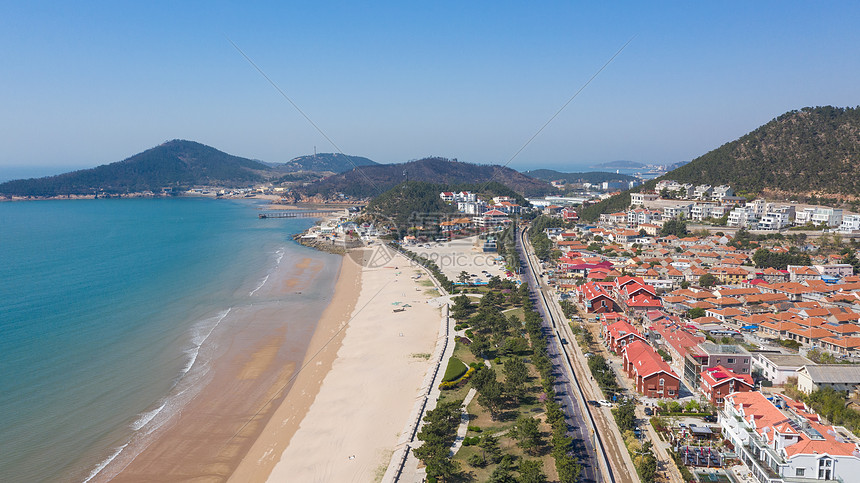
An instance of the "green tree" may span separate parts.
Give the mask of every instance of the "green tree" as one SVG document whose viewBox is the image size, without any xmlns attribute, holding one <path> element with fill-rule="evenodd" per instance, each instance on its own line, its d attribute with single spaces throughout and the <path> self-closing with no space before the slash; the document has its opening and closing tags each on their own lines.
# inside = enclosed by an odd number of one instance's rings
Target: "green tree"
<svg viewBox="0 0 860 483">
<path fill-rule="evenodd" d="M 522 460 L 519 465 L 519 472 L 520 474 L 519 483 L 546 483 L 547 478 L 543 471 L 543 464 L 541 460 Z"/>
<path fill-rule="evenodd" d="M 515 401 L 519 402 L 521 398 L 525 395 L 526 386 L 525 385 L 528 379 L 528 369 L 520 357 L 512 357 L 505 362 L 503 371 L 506 379 L 505 390 Z"/>
<path fill-rule="evenodd" d="M 537 454 L 540 448 L 540 433 L 537 420 L 528 416 L 522 415 L 517 419 L 514 433 L 520 447 L 530 454 Z"/>
<path fill-rule="evenodd" d="M 456 437 L 456 431 L 461 418 L 461 401 L 441 401 L 435 409 L 427 412 L 424 417 L 425 424 L 417 435 L 418 439 L 424 442 L 420 447 L 415 449 L 414 453 L 426 466 L 427 475 L 439 479 L 448 479 L 459 473 L 459 464 L 449 457 L 450 448 Z"/>
<path fill-rule="evenodd" d="M 718 280 L 713 274 L 708 273 L 703 275 L 699 279 L 699 285 L 704 288 L 708 288 L 712 287 L 717 284 Z"/>
<path fill-rule="evenodd" d="M 687 313 L 688 318 L 693 319 L 703 317 L 707 314 L 706 313 L 705 309 L 700 307 L 695 307 L 688 310 Z M 701 279 L 700 282 L 701 284 Z"/>
<path fill-rule="evenodd" d="M 635 403 L 629 399 L 625 399 L 614 411 L 616 420 L 619 428 L 622 432 L 635 429 L 635 422 L 636 418 L 635 413 Z"/>
</svg>

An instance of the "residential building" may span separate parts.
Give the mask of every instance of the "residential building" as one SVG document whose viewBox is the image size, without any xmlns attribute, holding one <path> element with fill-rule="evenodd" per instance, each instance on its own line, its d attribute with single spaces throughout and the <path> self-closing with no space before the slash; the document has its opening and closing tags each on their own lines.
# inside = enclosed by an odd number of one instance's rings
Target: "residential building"
<svg viewBox="0 0 860 483">
<path fill-rule="evenodd" d="M 844 215 L 841 223 L 839 229 L 840 232 L 849 234 L 854 233 L 860 231 L 860 215 Z"/>
<path fill-rule="evenodd" d="M 828 387 L 838 391 L 854 391 L 860 384 L 860 365 L 842 364 L 820 364 L 816 365 L 808 365 L 804 366 L 797 371 L 797 389 L 805 394 L 809 394 L 813 391 Z"/>
<path fill-rule="evenodd" d="M 801 224 L 812 223 L 818 225 L 823 224 L 830 227 L 836 227 L 841 226 L 843 217 L 841 209 L 829 208 L 823 208 L 819 207 L 815 208 L 810 207 L 796 213 L 795 220 L 797 224 Z"/>
<path fill-rule="evenodd" d="M 805 357 L 800 355 L 764 352 L 754 353 L 753 360 L 753 371 L 758 373 L 774 385 L 780 386 L 786 383 L 788 378 L 797 376 L 797 371 L 802 367 L 806 365 L 814 365 L 815 363 Z"/>
<path fill-rule="evenodd" d="M 723 201 L 726 197 L 734 197 L 734 191 L 730 186 L 726 185 L 723 185 L 713 188 L 712 195 L 711 194 L 712 199 L 719 201 Z"/>
<path fill-rule="evenodd" d="M 699 389 L 712 404 L 718 407 L 723 405 L 725 396 L 732 393 L 739 392 L 748 392 L 754 390 L 754 383 L 751 375 L 747 374 L 739 375 L 722 366 L 718 366 L 705 369 L 700 375 L 701 383 Z"/>
<path fill-rule="evenodd" d="M 832 480 L 843 482 L 856 481 L 860 471 L 860 454 L 857 450 L 858 442 L 846 428 L 822 425 L 817 415 L 811 412 L 803 405 L 783 395 L 772 395 L 772 401 L 759 392 L 740 392 L 726 396 L 723 409 L 719 415 L 722 436 L 729 441 L 741 460 L 749 467 L 755 480 L 764 483 L 796 483 Z"/>
<path fill-rule="evenodd" d="M 654 201 L 659 199 L 659 195 L 651 193 L 631 193 L 631 205 L 635 205 L 644 206 L 648 202 Z"/>
<path fill-rule="evenodd" d="M 670 220 L 678 218 L 683 218 L 688 219 L 690 218 L 693 205 L 691 202 L 687 204 L 680 204 L 669 206 L 663 208 L 662 217 L 663 220 Z"/>
<path fill-rule="evenodd" d="M 722 366 L 738 374 L 750 374 L 752 355 L 741 346 L 729 344 L 716 344 L 709 342 L 702 342 L 697 346 L 689 349 L 686 355 L 684 363 L 684 378 L 697 388 L 700 384 L 700 375 L 705 369 L 718 366 Z"/>
<path fill-rule="evenodd" d="M 637 392 L 647 397 L 664 398 L 670 398 L 674 399 L 678 397 L 680 385 L 680 379 L 663 359 L 655 352 L 653 348 L 644 341 L 636 340 L 627 345 L 624 349 L 623 358 L 623 367 L 628 376 L 632 379 Z"/>
<path fill-rule="evenodd" d="M 734 227 L 744 227 L 754 229 L 757 227 L 758 220 L 755 207 L 747 205 L 747 206 L 733 208 L 728 216 L 727 225 Z"/>
<path fill-rule="evenodd" d="M 694 198 L 702 200 L 706 200 L 711 198 L 713 191 L 713 187 L 709 185 L 699 185 L 694 188 L 694 192 L 693 194 Z"/>
</svg>

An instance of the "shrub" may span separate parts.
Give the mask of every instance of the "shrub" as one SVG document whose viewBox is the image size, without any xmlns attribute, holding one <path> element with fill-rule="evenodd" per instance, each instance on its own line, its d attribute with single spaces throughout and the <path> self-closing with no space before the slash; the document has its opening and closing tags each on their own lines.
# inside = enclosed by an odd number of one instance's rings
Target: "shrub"
<svg viewBox="0 0 860 483">
<path fill-rule="evenodd" d="M 483 431 L 481 427 L 469 425 L 468 428 L 469 431 L 477 432 L 479 433 Z"/>
</svg>

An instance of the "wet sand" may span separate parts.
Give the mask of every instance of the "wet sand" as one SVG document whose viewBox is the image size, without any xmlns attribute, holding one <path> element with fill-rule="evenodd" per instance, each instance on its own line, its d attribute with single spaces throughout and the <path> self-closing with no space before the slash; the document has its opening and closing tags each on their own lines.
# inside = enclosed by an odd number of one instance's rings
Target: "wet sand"
<svg viewBox="0 0 860 483">
<path fill-rule="evenodd" d="M 284 405 L 286 394 L 310 394 L 314 388 L 292 380 L 305 354 L 313 354 L 321 344 L 331 338 L 334 328 L 351 313 L 358 295 L 358 269 L 353 265 L 336 261 L 341 265 L 334 296 L 318 324 L 306 319 L 315 311 L 296 306 L 296 301 L 287 304 L 263 303 L 236 308 L 230 315 L 233 319 L 229 333 L 222 337 L 220 355 L 210 363 L 209 371 L 211 378 L 199 394 L 182 409 L 181 413 L 156 433 L 156 437 L 110 481 L 226 481 L 256 441 L 276 410 Z M 273 273 L 273 278 L 259 291 L 262 297 L 275 297 L 305 288 L 321 269 L 322 261 L 304 258 L 283 273 Z M 327 367 L 320 365 L 305 369 L 302 374 L 326 373 Z M 98 475 L 95 481 L 111 478 L 113 471 Z M 296 406 L 296 418 L 300 417 L 302 407 L 311 405 L 307 403 Z M 339 341 L 335 339 L 328 349 L 336 351 Z"/>
</svg>

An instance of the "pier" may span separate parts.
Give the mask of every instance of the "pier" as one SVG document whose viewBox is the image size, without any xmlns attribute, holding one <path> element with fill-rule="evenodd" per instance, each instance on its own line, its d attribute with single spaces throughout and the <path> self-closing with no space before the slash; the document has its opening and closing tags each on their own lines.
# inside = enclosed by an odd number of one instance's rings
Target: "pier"
<svg viewBox="0 0 860 483">
<path fill-rule="evenodd" d="M 338 211 L 339 210 L 313 211 L 297 211 L 283 210 L 285 211 L 263 212 L 258 214 L 259 219 L 276 218 L 296 218 L 319 217 Z"/>
</svg>

